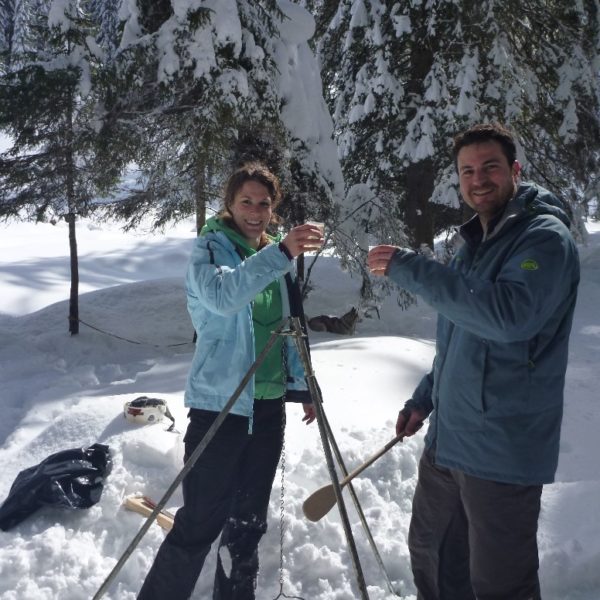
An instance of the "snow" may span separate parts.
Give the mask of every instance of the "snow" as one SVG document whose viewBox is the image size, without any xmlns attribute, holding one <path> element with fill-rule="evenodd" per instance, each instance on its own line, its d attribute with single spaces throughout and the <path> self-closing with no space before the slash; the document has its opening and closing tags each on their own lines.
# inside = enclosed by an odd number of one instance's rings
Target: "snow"
<svg viewBox="0 0 600 600">
<path fill-rule="evenodd" d="M 278 23 L 280 35 L 272 39 L 272 52 L 277 74 L 276 83 L 278 95 L 282 102 L 281 111 L 281 119 L 292 139 L 293 144 L 304 148 L 299 154 L 304 170 L 316 173 L 334 200 L 341 201 L 344 187 L 341 166 L 337 157 L 337 151 L 333 137 L 333 123 L 322 94 L 322 84 L 318 62 L 307 41 L 314 32 L 315 22 L 311 14 L 305 9 L 287 0 L 278 0 L 278 6 L 284 16 Z"/>
<path fill-rule="evenodd" d="M 358 0 L 353 3 L 350 10 L 351 18 L 350 25 L 350 29 L 361 27 L 366 27 L 369 23 L 368 15 L 366 9 L 362 0 Z"/>
<path fill-rule="evenodd" d="M 412 32 L 412 28 L 409 15 L 394 15 L 392 18 L 394 26 L 395 35 L 398 37 L 402 37 L 404 34 L 408 34 Z"/>
<path fill-rule="evenodd" d="M 282 40 L 291 45 L 299 45 L 307 41 L 312 38 L 315 32 L 316 25 L 315 20 L 312 14 L 304 8 L 287 0 L 278 0 L 278 8 L 283 12 L 283 18 L 279 20 L 279 33 Z"/>
<path fill-rule="evenodd" d="M 62 33 L 65 33 L 70 28 L 71 24 L 68 16 L 72 13 L 68 0 L 53 0 L 48 11 L 48 25 L 50 26 L 59 28 Z"/>
<path fill-rule="evenodd" d="M 69 283 L 67 230 L 64 224 L 12 224 L 0 226 L 0 405 L 4 409 L 0 421 L 0 502 L 19 472 L 60 450 L 102 443 L 110 447 L 113 463 L 99 503 L 87 510 L 41 509 L 15 528 L 0 534 L 0 600 L 80 600 L 94 595 L 142 525 L 142 517 L 121 507 L 125 495 L 139 492 L 160 499 L 181 468 L 186 414 L 181 400 L 193 348 L 191 326 L 185 310 L 183 276 L 194 236 L 194 223 L 188 221 L 161 233 L 124 234 L 113 224 L 82 221 L 78 229 L 81 280 L 80 319 L 119 338 L 82 325 L 79 336 L 68 336 L 67 325 Z M 571 340 L 561 451 L 556 483 L 544 488 L 539 534 L 541 583 L 544 600 L 596 600 L 600 595 L 600 522 L 600 466 L 598 462 L 600 322 L 597 309 L 600 297 L 600 224 L 588 222 L 589 240 L 582 248 L 582 280 Z M 324 397 L 324 408 L 348 470 L 354 469 L 390 441 L 397 412 L 430 365 L 434 350 L 435 314 L 422 302 L 402 312 L 391 297 L 380 307 L 381 319 L 363 319 L 353 337 L 311 334 L 313 366 Z M 317 426 L 302 424 L 300 407 L 289 404 L 285 452 L 284 514 L 284 594 L 312 600 L 352 600 L 360 596 L 337 508 L 316 524 L 305 520 L 300 506 L 310 493 L 329 482 Z M 406 540 L 423 433 L 395 447 L 362 472 L 353 483 L 389 577 L 401 598 L 414 600 Z M 324 255 L 313 270 L 315 288 L 306 305 L 307 314 L 341 314 L 357 302 L 359 282 L 340 269 L 336 258 Z M 103 597 L 114 600 L 133 600 L 165 534 L 153 524 Z M 281 475 L 278 471 L 271 498 L 269 530 L 261 543 L 258 598 L 269 600 L 279 594 L 279 532 Z M 347 490 L 344 495 L 370 599 L 394 599 L 364 533 Z M 122 417 L 123 403 L 142 395 L 164 398 L 174 416 L 178 433 L 167 432 L 168 421 L 146 426 L 132 425 Z M 198 583 L 194 598 L 209 598 L 215 563 L 214 548 Z M 175 511 L 182 501 L 179 488 L 166 505 Z"/>
</svg>

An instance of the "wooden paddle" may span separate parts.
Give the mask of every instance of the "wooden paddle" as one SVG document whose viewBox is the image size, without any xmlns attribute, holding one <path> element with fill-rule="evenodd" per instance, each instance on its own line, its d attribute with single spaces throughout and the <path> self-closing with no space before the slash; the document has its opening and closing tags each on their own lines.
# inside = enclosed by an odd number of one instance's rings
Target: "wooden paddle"
<svg viewBox="0 0 600 600">
<path fill-rule="evenodd" d="M 126 508 L 147 517 L 152 514 L 157 504 L 153 500 L 146 496 L 131 495 L 125 498 L 123 503 Z M 174 515 L 167 511 L 163 510 L 156 516 L 156 521 L 161 527 L 167 531 L 169 531 L 173 528 Z"/>
<path fill-rule="evenodd" d="M 303 504 L 303 511 L 305 516 L 312 521 L 318 521 L 329 512 L 336 502 L 335 492 L 333 484 L 329 484 L 317 490 L 307 498 Z M 342 488 L 369 466 L 394 446 L 398 442 L 402 440 L 405 434 L 401 434 L 390 441 L 381 449 L 375 454 L 340 481 L 340 488 Z"/>
</svg>

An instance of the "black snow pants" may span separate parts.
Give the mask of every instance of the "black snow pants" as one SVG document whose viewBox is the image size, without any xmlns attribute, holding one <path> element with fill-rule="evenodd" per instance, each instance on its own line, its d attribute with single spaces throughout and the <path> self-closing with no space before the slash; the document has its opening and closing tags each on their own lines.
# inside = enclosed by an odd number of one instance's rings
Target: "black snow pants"
<svg viewBox="0 0 600 600">
<path fill-rule="evenodd" d="M 255 402 L 252 434 L 248 434 L 248 418 L 229 414 L 182 483 L 184 504 L 176 513 L 173 528 L 162 543 L 138 596 L 138 600 L 186 600 L 191 596 L 212 543 L 221 532 L 212 600 L 254 600 L 258 568 L 258 544 L 267 529 L 267 514 L 271 490 L 283 444 L 285 410 L 283 400 L 261 400 Z M 190 421 L 184 438 L 186 459 L 191 454 L 219 413 L 191 408 L 189 415 Z"/>
<path fill-rule="evenodd" d="M 538 573 L 537 523 L 539 515 L 542 485 L 526 486 L 493 482 L 470 476 L 456 470 L 443 468 L 434 464 L 431 451 L 426 450 L 420 460 L 418 481 L 413 501 L 413 510 L 409 533 L 409 548 L 414 579 L 418 592 L 417 600 L 541 600 Z"/>
</svg>

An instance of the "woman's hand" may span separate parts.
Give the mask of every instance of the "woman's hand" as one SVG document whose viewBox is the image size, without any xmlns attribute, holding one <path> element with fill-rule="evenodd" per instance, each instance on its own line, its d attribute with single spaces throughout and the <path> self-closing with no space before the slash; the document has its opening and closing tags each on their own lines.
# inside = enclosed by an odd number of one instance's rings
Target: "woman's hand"
<svg viewBox="0 0 600 600">
<path fill-rule="evenodd" d="M 303 403 L 304 415 L 302 419 L 308 425 L 314 421 L 316 417 L 316 413 L 315 411 L 314 404 L 310 403 L 311 404 Z"/>
<path fill-rule="evenodd" d="M 296 257 L 300 254 L 308 250 L 318 250 L 324 243 L 323 233 L 319 227 L 310 223 L 306 223 L 292 228 L 281 242 L 286 248 L 292 257 Z"/>
</svg>

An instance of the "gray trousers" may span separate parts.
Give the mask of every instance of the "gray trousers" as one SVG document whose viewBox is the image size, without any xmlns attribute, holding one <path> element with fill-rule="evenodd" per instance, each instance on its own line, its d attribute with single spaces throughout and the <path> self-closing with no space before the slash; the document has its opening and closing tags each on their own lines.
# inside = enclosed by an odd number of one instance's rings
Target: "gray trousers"
<svg viewBox="0 0 600 600">
<path fill-rule="evenodd" d="M 458 471 L 435 466 L 430 451 L 426 450 L 421 458 L 409 533 L 409 545 L 414 581 L 418 591 L 417 600 L 541 600 L 538 576 L 537 524 L 539 515 L 542 485 L 526 486 L 493 482 L 470 476 Z"/>
</svg>

